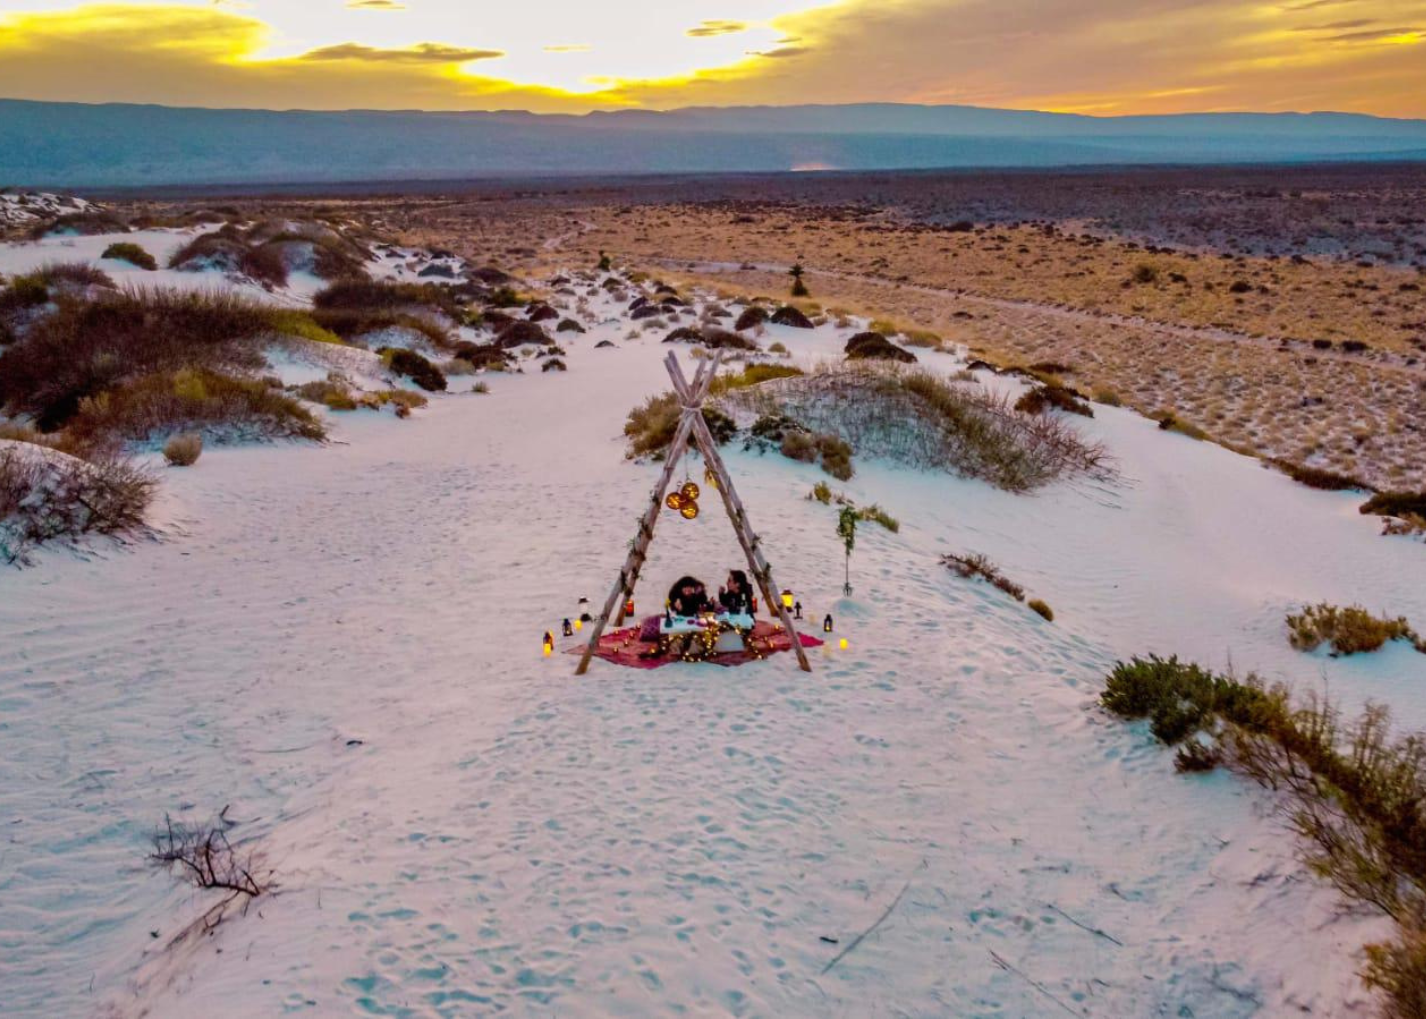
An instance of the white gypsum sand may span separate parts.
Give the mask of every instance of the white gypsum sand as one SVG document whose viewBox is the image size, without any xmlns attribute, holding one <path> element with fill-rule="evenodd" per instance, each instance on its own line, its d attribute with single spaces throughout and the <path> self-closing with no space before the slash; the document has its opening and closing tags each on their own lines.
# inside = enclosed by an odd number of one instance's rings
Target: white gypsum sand
<svg viewBox="0 0 1426 1019">
<path fill-rule="evenodd" d="M 627 410 L 666 387 L 660 329 L 630 341 L 623 305 L 598 296 L 584 336 L 561 336 L 570 372 L 483 376 L 491 393 L 439 395 L 409 423 L 374 415 L 332 416 L 334 445 L 212 448 L 195 469 L 165 474 L 168 541 L 83 562 L 55 553 L 34 570 L 0 576 L 0 825 L 0 1012 L 253 1015 L 282 1012 L 462 1015 L 507 1008 L 526 1013 L 1137 1015 L 1370 1014 L 1356 952 L 1386 924 L 1344 914 L 1337 896 L 1303 871 L 1263 792 L 1223 773 L 1186 780 L 1141 727 L 1120 725 L 1093 705 L 1115 659 L 1155 651 L 1329 689 L 1351 706 L 1384 699 L 1414 728 L 1426 724 L 1422 658 L 1403 646 L 1347 660 L 1297 654 L 1287 646 L 1281 615 L 1304 601 L 1362 602 L 1426 622 L 1420 545 L 1382 537 L 1351 495 L 1310 492 L 1256 463 L 1110 407 L 1079 426 L 1117 457 L 1121 481 L 1070 481 L 1021 497 L 972 481 L 862 461 L 844 485 L 811 466 L 728 448 L 727 462 L 778 575 L 817 620 L 830 611 L 851 647 L 817 654 L 809 678 L 788 654 L 736 670 L 681 665 L 639 673 L 599 663 L 575 681 L 573 656 L 540 657 L 540 635 L 610 584 L 657 468 L 626 463 L 620 430 Z M 235 837 L 259 848 L 281 888 L 206 937 L 170 943 L 212 901 L 145 867 L 149 835 L 165 817 L 203 821 L 227 806 Z M 637 600 L 651 611 L 683 571 L 716 583 L 741 560 L 725 517 L 709 511 L 696 521 L 662 520 Z M 899 535 L 863 524 L 851 568 L 856 597 L 844 599 L 834 511 L 804 497 L 819 479 L 902 520 Z M 983 551 L 1057 613 L 1052 625 L 989 586 L 956 579 L 938 558 Z M 854 329 L 767 329 L 804 363 L 833 356 Z M 958 358 L 917 351 L 927 366 L 951 371 Z"/>
</svg>

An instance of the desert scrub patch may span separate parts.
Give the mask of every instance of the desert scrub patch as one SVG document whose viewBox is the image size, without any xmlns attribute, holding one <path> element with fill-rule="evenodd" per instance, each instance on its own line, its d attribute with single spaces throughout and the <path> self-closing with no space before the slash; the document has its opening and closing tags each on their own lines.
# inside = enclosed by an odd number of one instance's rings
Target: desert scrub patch
<svg viewBox="0 0 1426 1019">
<path fill-rule="evenodd" d="M 1097 388 L 1093 394 L 1093 401 L 1107 406 L 1118 407 L 1123 405 L 1122 399 L 1115 390 L 1108 388 Z"/>
<path fill-rule="evenodd" d="M 295 387 L 295 394 L 306 400 L 321 404 L 331 410 L 340 412 L 357 410 L 358 405 L 357 396 L 348 385 L 338 380 L 327 379 L 325 380 L 314 380 Z"/>
<path fill-rule="evenodd" d="M 657 460 L 663 459 L 675 436 L 682 410 L 676 394 L 670 392 L 647 399 L 645 403 L 629 412 L 623 432 L 628 442 L 627 457 L 631 459 L 649 456 Z M 706 406 L 702 410 L 703 417 L 716 443 L 723 444 L 731 440 L 737 433 L 737 425 L 729 416 L 717 408 Z"/>
<path fill-rule="evenodd" d="M 82 440 L 109 436 L 140 441 L 181 430 L 201 430 L 232 439 L 295 438 L 318 440 L 325 438 L 325 429 L 313 414 L 296 400 L 264 382 L 224 375 L 207 369 L 183 369 L 173 372 L 160 372 L 117 385 L 93 397 L 85 397 L 67 430 Z"/>
<path fill-rule="evenodd" d="M 263 367 L 262 339 L 270 334 L 270 310 L 237 295 L 155 289 L 105 294 L 89 302 L 61 301 L 56 311 L 35 323 L 20 341 L 8 346 L 0 357 L 0 404 L 33 416 L 42 430 L 53 431 L 77 413 L 80 401 L 137 376 L 194 367 L 218 371 L 237 369 L 254 370 Z"/>
<path fill-rule="evenodd" d="M 293 337 L 310 341 L 335 345 L 347 345 L 343 338 L 320 325 L 310 314 L 302 311 L 284 309 L 271 312 L 270 323 L 272 330 L 280 336 Z"/>
<path fill-rule="evenodd" d="M 203 449 L 203 438 L 200 432 L 186 432 L 174 435 L 167 440 L 162 451 L 165 461 L 172 466 L 186 467 L 195 464 L 200 457 Z"/>
<path fill-rule="evenodd" d="M 1052 408 L 1093 419 L 1094 415 L 1092 408 L 1070 390 L 1062 386 L 1040 385 L 1024 393 L 1015 404 L 1015 411 L 1033 415 L 1043 414 Z"/>
<path fill-rule="evenodd" d="M 158 264 L 155 258 L 139 244 L 130 242 L 118 242 L 108 246 L 100 256 L 105 259 L 111 259 L 125 262 L 142 270 L 152 271 L 157 270 Z"/>
<path fill-rule="evenodd" d="M 942 564 L 962 578 L 971 579 L 979 579 L 989 583 L 1018 601 L 1024 602 L 1025 596 L 1023 587 L 1004 576 L 997 564 L 984 555 L 977 553 L 947 554 L 942 556 Z"/>
<path fill-rule="evenodd" d="M 387 348 L 379 351 L 385 365 L 395 374 L 409 378 L 420 388 L 429 392 L 445 391 L 447 387 L 446 377 L 436 366 L 421 354 L 404 348 Z"/>
<path fill-rule="evenodd" d="M 1271 465 L 1277 468 L 1293 480 L 1310 488 L 1327 491 L 1346 491 L 1350 490 L 1371 491 L 1371 486 L 1357 478 L 1324 469 L 1277 458 L 1269 461 Z"/>
<path fill-rule="evenodd" d="M 1026 604 L 1030 609 L 1034 611 L 1048 622 L 1053 622 L 1055 617 L 1054 613 L 1050 606 L 1044 601 L 1040 599 L 1032 599 Z"/>
<path fill-rule="evenodd" d="M 840 480 L 849 480 L 854 472 L 851 462 L 852 450 L 847 443 L 833 435 L 813 432 L 802 429 L 790 429 L 785 432 L 779 446 L 781 454 L 798 462 L 814 463 L 820 461 L 823 471 Z"/>
<path fill-rule="evenodd" d="M 1393 516 L 1402 518 L 1413 517 L 1426 517 L 1426 491 L 1420 492 L 1380 492 L 1374 495 L 1360 507 L 1360 512 L 1365 515 Z"/>
<path fill-rule="evenodd" d="M 1388 618 L 1375 616 L 1360 606 L 1339 607 L 1323 602 L 1286 616 L 1290 644 L 1297 650 L 1310 652 L 1327 642 L 1334 656 L 1375 652 L 1390 641 L 1401 640 L 1412 643 L 1419 651 L 1426 653 L 1426 643 L 1415 632 L 1404 617 Z"/>
<path fill-rule="evenodd" d="M 801 376 L 805 373 L 796 366 L 768 364 L 748 364 L 738 374 L 726 373 L 716 376 L 710 386 L 710 395 L 720 395 L 735 389 L 748 388 L 771 380 Z"/>
<path fill-rule="evenodd" d="M 87 534 L 118 535 L 141 528 L 156 487 L 155 477 L 126 457 L 112 454 L 97 455 L 87 460 L 31 443 L 0 440 L 0 562 L 25 566 L 34 547 L 51 541 L 77 538 Z"/>
<path fill-rule="evenodd" d="M 1207 432 L 1193 424 L 1181 419 L 1172 413 L 1166 413 L 1159 417 L 1158 426 L 1160 430 L 1179 434 L 1198 441 L 1205 441 L 1208 437 Z"/>
</svg>

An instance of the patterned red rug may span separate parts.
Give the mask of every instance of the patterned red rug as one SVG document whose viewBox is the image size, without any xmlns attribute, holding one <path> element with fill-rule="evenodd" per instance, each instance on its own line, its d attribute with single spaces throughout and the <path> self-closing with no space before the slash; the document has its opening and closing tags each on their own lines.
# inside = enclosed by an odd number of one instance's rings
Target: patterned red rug
<svg viewBox="0 0 1426 1019">
<path fill-rule="evenodd" d="M 635 627 L 606 633 L 601 637 L 593 656 L 617 665 L 638 669 L 651 669 L 675 663 L 680 660 L 659 654 L 657 644 L 639 641 L 639 628 Z M 715 655 L 704 660 L 704 663 L 731 667 L 745 664 L 773 654 L 792 650 L 792 640 L 780 626 L 766 621 L 757 621 L 748 641 L 755 650 Z M 799 634 L 802 645 L 807 648 L 822 647 L 823 641 L 804 634 Z M 582 654 L 585 648 L 582 644 L 566 651 L 567 654 Z"/>
</svg>

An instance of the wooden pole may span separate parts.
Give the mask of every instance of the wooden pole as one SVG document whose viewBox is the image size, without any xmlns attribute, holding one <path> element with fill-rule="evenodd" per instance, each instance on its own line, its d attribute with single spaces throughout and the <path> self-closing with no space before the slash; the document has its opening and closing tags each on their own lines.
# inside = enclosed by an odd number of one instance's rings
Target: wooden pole
<svg viewBox="0 0 1426 1019">
<path fill-rule="evenodd" d="M 622 623 L 624 599 L 632 591 L 647 554 L 666 491 L 678 462 L 685 454 L 694 419 L 701 421 L 701 405 L 692 413 L 686 410 L 687 403 L 658 481 L 641 522 L 639 533 L 600 615 L 595 623 L 575 674 L 584 675 L 610 618 L 616 611 Z M 705 381 L 704 366 L 700 365 L 694 383 L 705 391 L 713 373 L 709 372 Z M 672 377 L 676 359 L 671 352 L 666 359 Z"/>
<path fill-rule="evenodd" d="M 759 585 L 766 603 L 774 608 L 783 628 L 790 638 L 801 669 L 811 673 L 811 666 L 793 622 L 773 580 L 770 567 L 762 553 L 759 539 L 750 527 L 745 509 L 734 488 L 733 483 L 705 421 L 699 412 L 693 423 L 693 432 L 696 442 L 716 480 L 718 489 L 752 573 Z M 676 383 L 680 390 L 689 388 L 683 378 L 681 368 L 675 363 L 672 368 L 678 372 Z M 720 350 L 714 361 L 715 373 L 721 358 Z"/>
</svg>

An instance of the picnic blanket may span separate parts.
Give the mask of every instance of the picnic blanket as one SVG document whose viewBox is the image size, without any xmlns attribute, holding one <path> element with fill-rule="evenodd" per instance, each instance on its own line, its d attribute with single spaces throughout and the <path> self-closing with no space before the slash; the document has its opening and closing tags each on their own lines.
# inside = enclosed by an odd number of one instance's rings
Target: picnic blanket
<svg viewBox="0 0 1426 1019">
<path fill-rule="evenodd" d="M 641 640 L 639 626 L 605 633 L 600 639 L 593 656 L 617 665 L 638 669 L 652 669 L 679 662 L 678 658 L 657 654 L 659 644 Z M 731 653 L 715 654 L 701 661 L 705 663 L 731 667 L 741 665 L 775 653 L 792 650 L 792 640 L 788 633 L 779 626 L 767 621 L 758 621 L 746 640 L 752 649 Z M 823 641 L 804 634 L 799 635 L 803 648 L 822 647 Z M 583 654 L 584 644 L 566 650 L 567 654 Z"/>
</svg>

